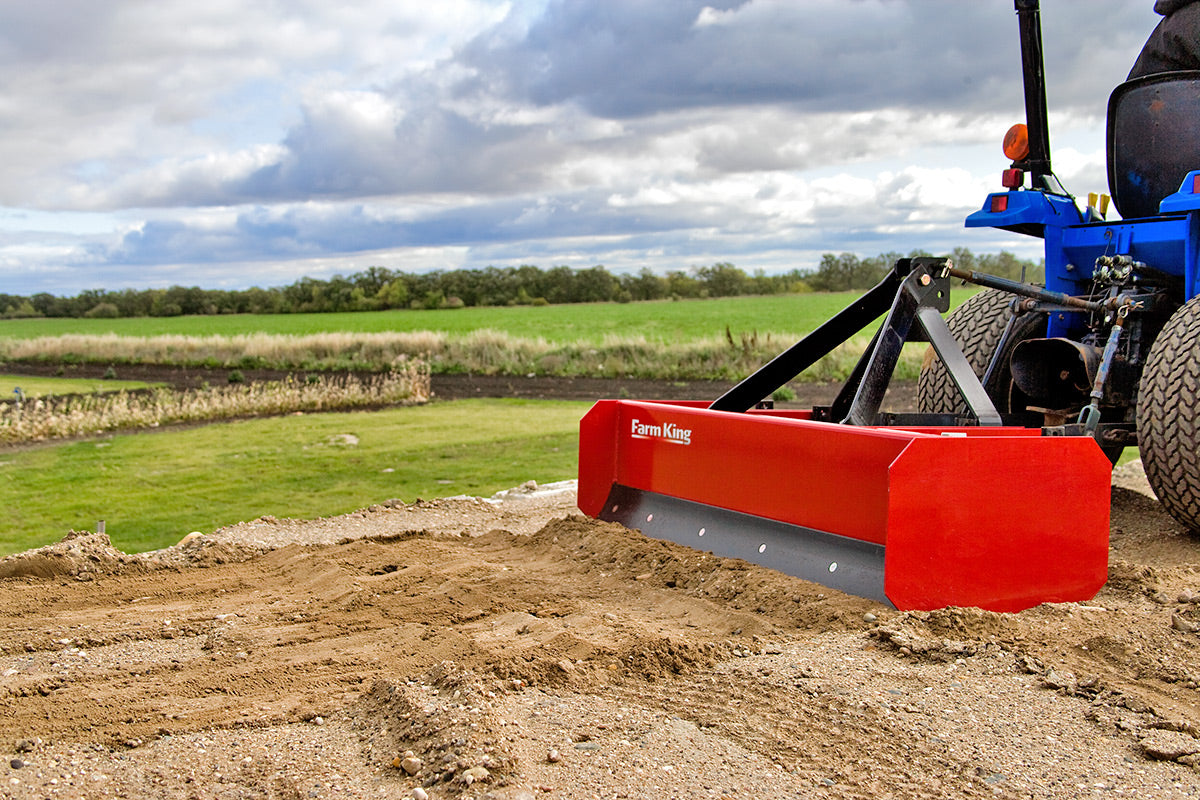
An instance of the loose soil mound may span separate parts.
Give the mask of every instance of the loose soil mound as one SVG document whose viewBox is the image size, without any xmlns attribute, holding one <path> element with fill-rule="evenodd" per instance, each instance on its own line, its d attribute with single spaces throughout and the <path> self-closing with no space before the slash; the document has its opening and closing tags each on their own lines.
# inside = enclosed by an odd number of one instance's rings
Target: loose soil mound
<svg viewBox="0 0 1200 800">
<path fill-rule="evenodd" d="M 11 797 L 305 798 L 310 797 L 990 797 L 1197 796 L 1200 758 L 1200 544 L 1163 514 L 1134 467 L 1120 469 L 1115 479 L 1110 580 L 1094 602 L 1044 606 L 1011 616 L 966 609 L 904 614 L 758 567 L 683 548 L 575 515 L 569 486 L 525 487 L 494 499 L 457 498 L 413 505 L 387 504 L 338 518 L 306 522 L 266 518 L 188 539 L 168 550 L 133 557 L 114 551 L 102 536 L 86 534 L 0 562 L 0 748 L 0 791 Z"/>
</svg>

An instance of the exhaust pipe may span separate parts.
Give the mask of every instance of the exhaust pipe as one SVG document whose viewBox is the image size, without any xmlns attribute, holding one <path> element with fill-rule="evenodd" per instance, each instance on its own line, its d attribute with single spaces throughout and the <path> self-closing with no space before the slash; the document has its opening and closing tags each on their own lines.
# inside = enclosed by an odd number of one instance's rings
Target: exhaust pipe
<svg viewBox="0 0 1200 800">
<path fill-rule="evenodd" d="M 1076 409 L 1086 403 L 1101 362 L 1102 353 L 1099 348 L 1062 338 L 1027 340 L 1016 344 L 1009 364 L 1014 383 L 1029 399 L 1032 406 L 1053 410 Z"/>
</svg>

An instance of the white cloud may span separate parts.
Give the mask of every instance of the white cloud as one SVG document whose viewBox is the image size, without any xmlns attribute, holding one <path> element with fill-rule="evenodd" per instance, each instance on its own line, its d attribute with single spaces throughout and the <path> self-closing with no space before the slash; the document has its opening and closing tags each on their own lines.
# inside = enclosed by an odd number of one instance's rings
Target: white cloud
<svg viewBox="0 0 1200 800">
<path fill-rule="evenodd" d="M 637 0 L 443 0 L 434 4 L 368 0 L 347 5 L 305 0 L 293 3 L 64 0 L 0 6 L 0 66 L 16 77 L 0 88 L 0 209 L 0 274 L 10 286 L 72 292 L 101 280 L 116 286 L 162 282 L 192 271 L 188 282 L 288 282 L 303 275 L 386 262 L 397 267 L 471 265 L 495 260 L 683 266 L 710 258 L 749 267 L 790 264 L 826 250 L 873 252 L 993 241 L 989 232 L 962 232 L 960 218 L 993 189 L 1003 164 L 997 142 L 1021 111 L 1016 25 L 1010 0 L 838 0 L 648 3 Z M 1043 11 L 1055 162 L 1066 184 L 1087 192 L 1103 182 L 1103 103 L 1156 20 L 1143 3 L 1091 0 L 1086 15 L 1074 4 L 1047 4 Z"/>
</svg>

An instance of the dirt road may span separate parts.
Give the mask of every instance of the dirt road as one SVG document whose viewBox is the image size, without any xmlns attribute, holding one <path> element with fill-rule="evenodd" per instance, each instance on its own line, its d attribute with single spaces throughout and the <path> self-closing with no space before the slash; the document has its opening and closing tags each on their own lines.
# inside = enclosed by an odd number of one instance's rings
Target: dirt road
<svg viewBox="0 0 1200 800">
<path fill-rule="evenodd" d="M 204 535 L 151 555 L 127 557 L 93 534 L 0 561 L 0 794 L 6 797 L 267 798 L 631 798 L 1192 797 L 1200 795 L 1200 573 L 1200 544 L 1163 515 L 1134 469 L 1122 468 L 1114 490 L 1110 581 L 1093 602 L 1039 607 L 1013 616 L 956 608 L 933 613 L 900 613 L 763 569 L 644 538 L 623 528 L 574 517 L 570 487 L 524 488 L 494 502 L 457 498 L 414 505 L 387 504 L 335 519 L 300 522 L 266 518 Z"/>
<path fill-rule="evenodd" d="M 593 401 L 601 397 L 635 397 L 641 399 L 714 400 L 731 387 L 732 381 L 689 381 L 525 375 L 487 375 L 463 373 L 431 374 L 432 397 L 442 400 L 482 397 L 502 397 Z M 104 364 L 67 364 L 32 362 L 13 362 L 4 366 L 7 371 L 23 375 L 100 380 L 112 369 L 120 379 L 167 385 L 177 390 L 198 389 L 206 385 L 218 386 L 227 384 L 232 369 L 176 366 L 156 364 L 128 364 L 116 369 Z M 832 402 L 841 385 L 798 381 L 790 384 L 797 398 L 789 404 L 802 408 Z M 915 381 L 896 381 L 890 390 L 889 401 L 896 410 L 915 408 Z M 299 375 L 302 379 L 307 372 L 260 369 L 237 369 L 241 382 L 276 381 Z"/>
</svg>

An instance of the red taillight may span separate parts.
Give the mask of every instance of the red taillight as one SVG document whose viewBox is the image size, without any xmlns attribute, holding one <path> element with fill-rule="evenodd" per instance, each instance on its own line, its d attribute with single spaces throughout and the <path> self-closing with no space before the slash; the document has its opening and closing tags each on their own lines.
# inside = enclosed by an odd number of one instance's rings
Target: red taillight
<svg viewBox="0 0 1200 800">
<path fill-rule="evenodd" d="M 1004 170 L 1002 174 L 1002 185 L 1007 188 L 1012 189 L 1019 189 L 1023 184 L 1024 175 L 1022 170 L 1013 168 Z"/>
<path fill-rule="evenodd" d="M 1008 196 L 1005 194 L 997 194 L 990 197 L 990 213 L 998 213 L 1006 211 L 1008 206 Z"/>
<path fill-rule="evenodd" d="M 1192 188 L 1192 194 L 1200 194 L 1200 174 L 1193 175 Z"/>
</svg>

